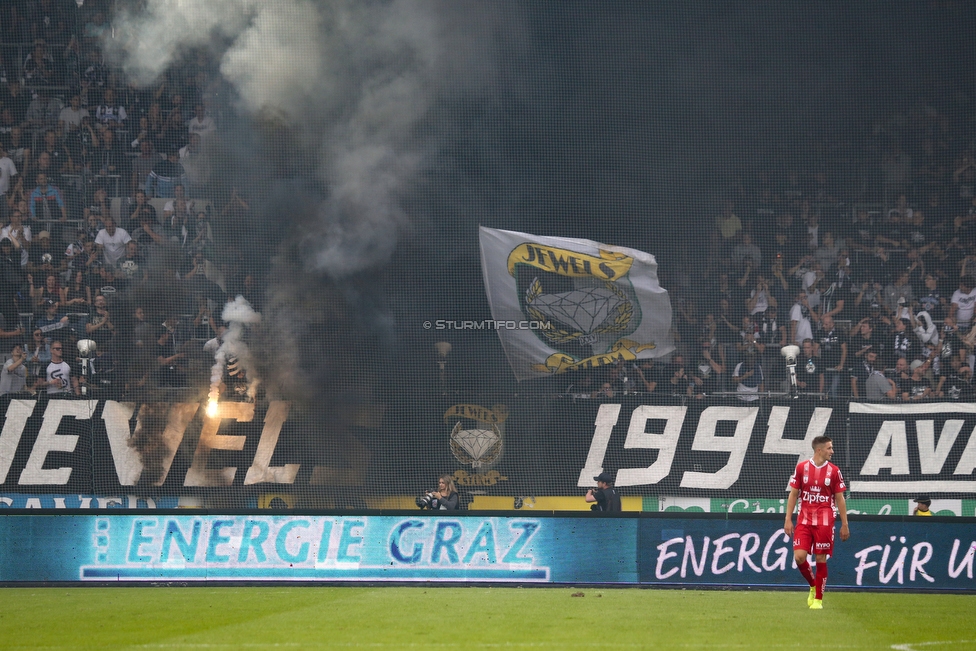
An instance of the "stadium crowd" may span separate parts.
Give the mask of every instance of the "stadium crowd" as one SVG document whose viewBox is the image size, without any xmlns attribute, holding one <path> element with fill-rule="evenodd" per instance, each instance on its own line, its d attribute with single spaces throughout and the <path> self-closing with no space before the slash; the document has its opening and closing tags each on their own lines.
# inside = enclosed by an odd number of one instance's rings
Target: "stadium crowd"
<svg viewBox="0 0 976 651">
<path fill-rule="evenodd" d="M 105 60 L 100 39 L 114 30 L 108 1 L 8 0 L 0 4 L 0 351 L 8 354 L 0 393 L 39 388 L 54 342 L 62 342 L 70 364 L 79 338 L 97 342 L 96 375 L 106 380 L 99 390 L 119 394 L 147 389 L 206 385 L 221 331 L 222 304 L 240 293 L 259 311 L 263 281 L 228 234 L 250 209 L 245 193 L 217 181 L 215 152 L 221 140 L 222 80 L 205 49 L 186 55 L 152 86 L 138 86 Z M 807 395 L 908 401 L 973 399 L 976 285 L 976 142 L 971 109 L 952 98 L 920 99 L 863 128 L 853 166 L 849 151 L 835 142 L 820 143 L 817 156 L 787 156 L 772 169 L 748 169 L 728 190 L 719 214 L 675 223 L 672 252 L 661 265 L 662 285 L 671 290 L 677 351 L 671 358 L 573 374 L 570 393 L 607 396 L 630 392 L 675 394 L 695 398 L 731 392 L 750 400 L 763 391 L 784 391 L 785 367 L 779 351 L 787 343 L 801 346 L 798 386 Z"/>
<path fill-rule="evenodd" d="M 606 370 L 575 374 L 569 393 L 603 397 L 632 392 L 702 397 L 732 393 L 742 400 L 754 400 L 760 392 L 786 392 L 787 371 L 780 349 L 789 344 L 799 345 L 798 390 L 807 396 L 900 401 L 974 399 L 973 370 L 976 359 L 976 136 L 971 109 L 919 99 L 905 112 L 893 112 L 873 126 L 862 140 L 858 167 L 829 151 L 846 151 L 836 143 L 825 143 L 816 162 L 782 166 L 780 174 L 764 169 L 754 170 L 751 181 L 736 180 L 719 210 L 698 232 L 685 229 L 684 248 L 662 257 L 662 285 L 671 291 L 677 352 L 668 359 L 634 364 L 621 361 Z"/>
<path fill-rule="evenodd" d="M 222 242 L 220 224 L 249 211 L 247 202 L 236 189 L 223 195 L 212 181 L 213 153 L 219 134 L 216 99 L 221 90 L 215 62 L 202 52 L 186 57 L 155 84 L 146 88 L 130 83 L 122 71 L 106 63 L 100 39 L 111 30 L 110 3 L 38 0 L 0 3 L 0 265 L 0 345 L 6 355 L 0 392 L 80 392 L 71 382 L 55 384 L 47 371 L 55 348 L 64 358 L 74 382 L 84 373 L 89 394 L 118 396 L 144 390 L 208 385 L 216 347 L 225 328 L 219 316 L 227 299 L 243 294 L 258 308 L 257 275 L 248 271 L 242 255 L 229 241 Z M 85 338 L 96 342 L 95 358 L 83 370 L 76 343 Z"/>
</svg>

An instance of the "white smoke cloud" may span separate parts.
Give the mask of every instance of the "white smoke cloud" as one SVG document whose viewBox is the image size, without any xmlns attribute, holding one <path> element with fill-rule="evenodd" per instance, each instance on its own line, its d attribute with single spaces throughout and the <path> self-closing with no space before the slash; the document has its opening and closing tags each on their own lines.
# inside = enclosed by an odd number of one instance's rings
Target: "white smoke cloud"
<svg viewBox="0 0 976 651">
<path fill-rule="evenodd" d="M 211 398 L 216 400 L 217 388 L 221 381 L 229 358 L 236 358 L 245 372 L 248 383 L 247 396 L 253 400 L 260 382 L 250 350 L 244 338 L 247 327 L 261 323 L 261 317 L 242 296 L 237 296 L 235 300 L 226 304 L 221 316 L 227 326 L 215 355 L 215 361 L 211 373 Z"/>
<path fill-rule="evenodd" d="M 220 62 L 221 74 L 237 88 L 242 109 L 253 114 L 267 109 L 287 119 L 313 142 L 320 142 L 321 155 L 314 175 L 327 189 L 328 195 L 320 200 L 315 219 L 303 228 L 305 263 L 312 269 L 338 278 L 386 261 L 411 223 L 402 204 L 437 149 L 436 134 L 419 128 L 439 98 L 480 87 L 490 79 L 492 53 L 500 46 L 496 33 L 513 23 L 514 9 L 497 3 L 397 0 L 386 2 L 287 0 L 209 0 L 203 3 L 180 0 L 149 0 L 146 14 L 128 14 L 116 22 L 122 35 L 112 48 L 131 77 L 146 84 L 159 76 L 186 48 L 207 46 L 214 41 L 228 43 Z"/>
</svg>

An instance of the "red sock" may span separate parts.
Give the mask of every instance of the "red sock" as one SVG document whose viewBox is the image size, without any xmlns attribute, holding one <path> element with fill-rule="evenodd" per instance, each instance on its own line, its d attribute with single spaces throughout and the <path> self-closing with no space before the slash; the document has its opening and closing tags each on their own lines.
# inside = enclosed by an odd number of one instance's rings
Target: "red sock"
<svg viewBox="0 0 976 651">
<path fill-rule="evenodd" d="M 803 563 L 798 563 L 798 569 L 803 577 L 807 580 L 808 584 L 812 587 L 815 585 L 815 581 L 814 576 L 811 570 L 809 562 L 805 560 Z"/>
<path fill-rule="evenodd" d="M 826 562 L 817 563 L 816 570 L 816 594 L 815 598 L 819 600 L 823 600 L 823 593 L 826 583 L 828 575 L 828 567 Z"/>
</svg>

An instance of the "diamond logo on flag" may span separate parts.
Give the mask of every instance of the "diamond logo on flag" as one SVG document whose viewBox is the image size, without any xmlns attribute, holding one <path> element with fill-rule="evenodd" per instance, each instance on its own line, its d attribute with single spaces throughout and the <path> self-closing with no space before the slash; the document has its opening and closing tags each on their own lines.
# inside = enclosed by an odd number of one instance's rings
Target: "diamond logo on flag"
<svg viewBox="0 0 976 651">
<path fill-rule="evenodd" d="M 490 428 L 464 429 L 462 423 L 458 421 L 451 433 L 451 448 L 456 458 L 463 463 L 470 464 L 474 469 L 493 463 L 501 452 L 502 444 L 502 438 L 498 427 L 493 424 Z"/>
<path fill-rule="evenodd" d="M 586 334 L 590 333 L 605 322 L 615 308 L 623 302 L 617 294 L 603 288 L 594 288 L 586 290 L 576 290 L 564 293 L 543 295 L 532 301 L 533 306 L 544 314 L 561 323 L 572 326 Z"/>
</svg>

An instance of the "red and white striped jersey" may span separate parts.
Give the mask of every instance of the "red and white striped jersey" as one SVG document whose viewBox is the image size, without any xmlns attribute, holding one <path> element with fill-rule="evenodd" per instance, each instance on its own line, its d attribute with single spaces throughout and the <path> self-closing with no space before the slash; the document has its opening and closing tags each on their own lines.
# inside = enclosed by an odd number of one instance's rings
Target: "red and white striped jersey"
<svg viewBox="0 0 976 651">
<path fill-rule="evenodd" d="M 832 527 L 835 519 L 834 501 L 833 496 L 838 493 L 844 493 L 847 488 L 839 468 L 835 465 L 826 461 L 818 468 L 811 459 L 798 464 L 794 473 L 789 482 L 789 487 L 798 489 L 798 496 L 800 511 L 797 524 L 817 526 L 823 525 Z"/>
</svg>

